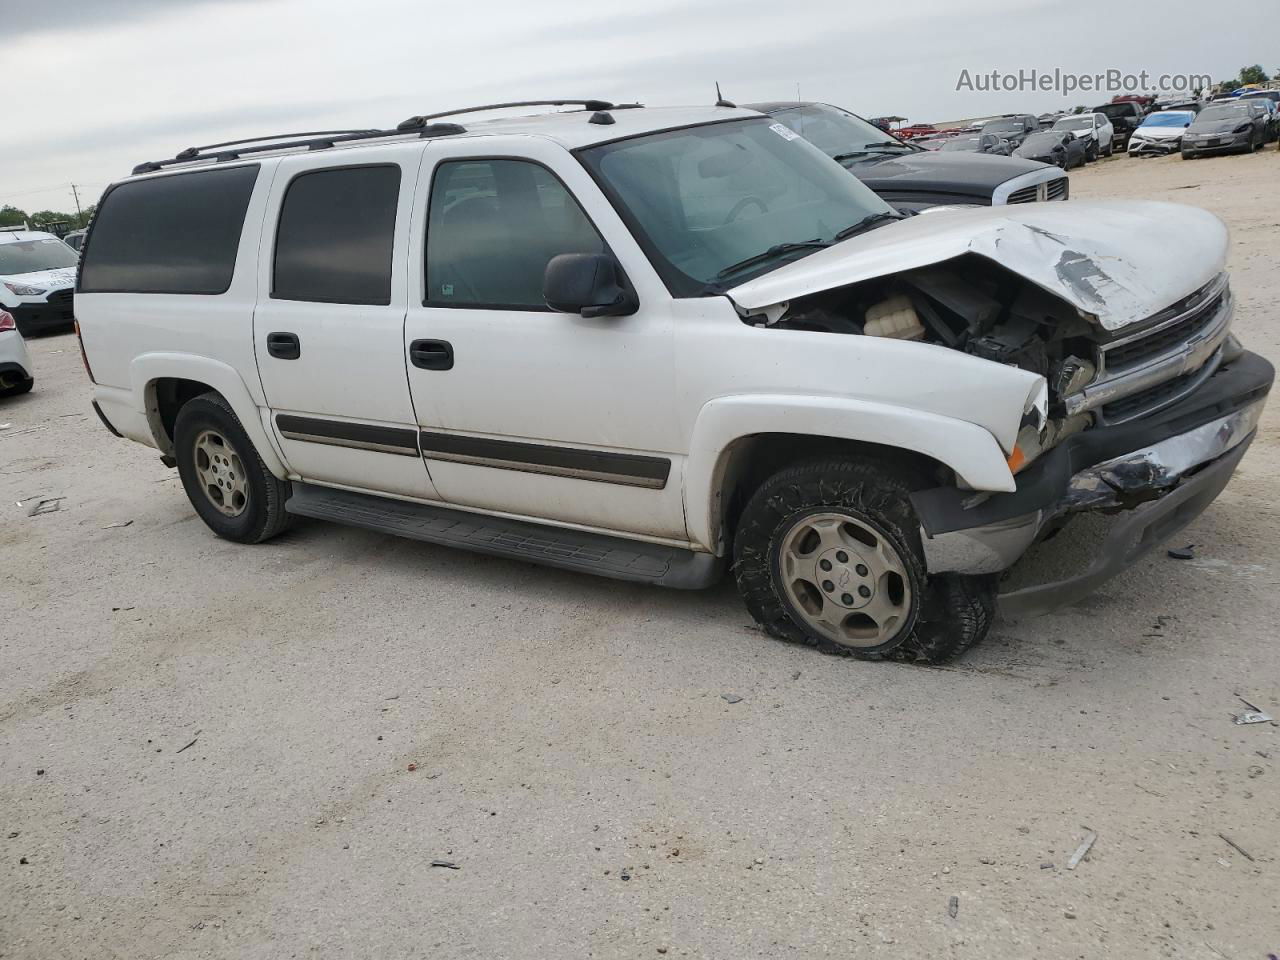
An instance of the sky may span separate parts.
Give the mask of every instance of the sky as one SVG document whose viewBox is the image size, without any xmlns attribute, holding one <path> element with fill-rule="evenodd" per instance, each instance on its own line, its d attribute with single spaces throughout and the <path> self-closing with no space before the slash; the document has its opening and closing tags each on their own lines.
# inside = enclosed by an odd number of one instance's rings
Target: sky
<svg viewBox="0 0 1280 960">
<path fill-rule="evenodd" d="M 834 103 L 865 116 L 895 115 L 926 122 L 1013 112 L 1037 113 L 1106 101 L 1111 95 L 956 90 L 961 76 L 1034 69 L 1089 74 L 1110 69 L 1232 77 L 1246 64 L 1259 63 L 1271 74 L 1280 69 L 1280 33 L 1242 25 L 1274 22 L 1274 0 L 1233 0 L 1226 15 L 1199 0 L 914 0 L 898 3 L 855 0 L 594 0 L 487 0 L 483 3 L 431 0 L 0 0 L 0 29 L 4 37 L 6 135 L 0 148 L 0 202 L 31 211 L 73 209 L 72 182 L 87 204 L 140 161 L 171 156 L 187 146 L 279 132 L 394 125 L 410 115 L 494 101 L 572 97 L 663 104 L 713 103 L 715 81 L 734 102 L 803 98 Z"/>
</svg>

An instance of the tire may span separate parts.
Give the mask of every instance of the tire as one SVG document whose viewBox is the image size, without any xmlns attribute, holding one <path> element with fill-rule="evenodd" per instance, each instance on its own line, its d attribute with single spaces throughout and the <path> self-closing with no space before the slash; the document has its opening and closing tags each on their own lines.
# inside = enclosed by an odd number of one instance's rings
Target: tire
<svg viewBox="0 0 1280 960">
<path fill-rule="evenodd" d="M 1107 148 L 1103 151 L 1103 155 L 1107 157 L 1111 157 L 1114 153 L 1115 148 L 1114 143 L 1114 137 L 1108 144 Z"/>
<path fill-rule="evenodd" d="M 1190 160 L 1195 159 L 1193 155 L 1185 150 L 1181 150 L 1180 155 L 1182 160 Z"/>
<path fill-rule="evenodd" d="M 1098 146 L 1095 140 L 1090 146 L 1086 148 L 1086 163 L 1091 162 L 1096 162 L 1098 158 Z"/>
<path fill-rule="evenodd" d="M 31 391 L 34 385 L 34 379 L 31 378 L 12 386 L 0 390 L 0 398 L 9 398 L 23 395 Z"/>
<path fill-rule="evenodd" d="M 219 537 L 241 543 L 259 543 L 276 536 L 288 525 L 289 517 L 284 508 L 289 492 L 289 484 L 273 476 L 261 459 L 234 412 L 224 399 L 214 391 L 189 400 L 179 411 L 174 426 L 174 446 L 179 474 L 189 499 L 201 519 Z"/>
<path fill-rule="evenodd" d="M 812 646 L 824 653 L 861 659 L 940 663 L 963 652 L 987 634 L 994 611 L 994 578 L 927 575 L 917 520 L 909 499 L 910 487 L 902 473 L 876 463 L 821 458 L 786 468 L 765 481 L 749 499 L 736 527 L 733 549 L 733 567 L 738 589 L 749 612 L 771 636 L 789 642 Z M 784 569 L 797 570 L 793 548 L 798 530 L 812 534 L 813 526 L 835 524 L 849 554 L 847 567 L 836 566 L 831 578 L 844 577 L 844 583 L 812 584 L 799 575 L 792 583 L 805 585 L 803 591 L 785 583 Z M 861 602 L 851 591 L 869 588 L 864 609 L 880 612 L 887 607 L 901 613 L 876 635 L 864 622 L 875 621 L 848 602 Z M 829 553 L 833 562 L 842 554 L 825 538 L 808 546 L 804 555 L 813 557 L 813 576 Z M 815 627 L 815 609 L 841 620 L 841 640 L 828 629 Z M 895 557 L 898 571 L 877 577 L 876 559 L 886 551 Z M 863 538 L 869 535 L 879 542 L 872 548 Z"/>
</svg>

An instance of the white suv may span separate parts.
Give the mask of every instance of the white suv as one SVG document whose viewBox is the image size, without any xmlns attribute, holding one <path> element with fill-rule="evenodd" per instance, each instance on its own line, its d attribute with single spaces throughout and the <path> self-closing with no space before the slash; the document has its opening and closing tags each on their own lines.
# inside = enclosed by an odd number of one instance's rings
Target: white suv
<svg viewBox="0 0 1280 960">
<path fill-rule="evenodd" d="M 272 537 L 296 514 L 622 579 L 688 588 L 706 586 L 730 566 L 749 610 L 772 635 L 845 655 L 943 660 L 986 631 L 1004 572 L 1031 546 L 1083 511 L 1116 513 L 1113 532 L 1090 566 L 1060 582 L 1005 592 L 999 600 L 1018 613 L 1080 596 L 1199 513 L 1222 489 L 1250 442 L 1274 373 L 1227 334 L 1233 305 L 1225 274 L 1226 230 L 1210 213 L 1171 204 L 1044 204 L 934 213 L 905 220 L 794 131 L 755 112 L 726 107 L 646 109 L 575 100 L 585 109 L 462 124 L 415 116 L 397 128 L 223 144 L 143 165 L 105 193 L 84 248 L 76 306 L 98 410 L 113 431 L 158 449 L 179 472 L 195 510 L 218 535 L 250 544 Z"/>
<path fill-rule="evenodd" d="M 1108 156 L 1113 155 L 1115 135 L 1114 126 L 1105 114 L 1093 112 L 1065 116 L 1054 122 L 1053 129 L 1068 131 L 1084 142 L 1086 149 L 1086 159 L 1090 161 L 1096 160 L 1099 155 Z"/>
</svg>

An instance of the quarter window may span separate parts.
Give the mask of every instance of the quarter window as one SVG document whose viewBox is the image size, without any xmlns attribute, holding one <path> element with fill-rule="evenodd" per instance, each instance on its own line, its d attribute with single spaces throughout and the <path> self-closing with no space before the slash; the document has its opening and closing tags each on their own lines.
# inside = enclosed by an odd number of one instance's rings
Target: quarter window
<svg viewBox="0 0 1280 960">
<path fill-rule="evenodd" d="M 272 289 L 273 299 L 372 305 L 390 304 L 393 239 L 401 175 L 398 165 L 381 165 L 339 168 L 300 174 L 290 183 L 282 205 L 276 239 Z"/>
<path fill-rule="evenodd" d="M 564 185 L 542 166 L 529 161 L 494 159 L 443 162 L 437 167 L 433 180 L 428 219 L 426 253 L 426 303 L 430 305 L 546 309 L 542 289 L 546 264 L 555 256 L 566 253 L 602 253 L 605 248 L 601 238 Z"/>
<path fill-rule="evenodd" d="M 96 215 L 90 243 L 84 246 L 79 292 L 121 292 L 177 294 L 221 294 L 230 286 L 246 211 L 259 168 L 256 164 L 220 170 L 192 172 L 122 183 L 107 193 Z"/>
</svg>

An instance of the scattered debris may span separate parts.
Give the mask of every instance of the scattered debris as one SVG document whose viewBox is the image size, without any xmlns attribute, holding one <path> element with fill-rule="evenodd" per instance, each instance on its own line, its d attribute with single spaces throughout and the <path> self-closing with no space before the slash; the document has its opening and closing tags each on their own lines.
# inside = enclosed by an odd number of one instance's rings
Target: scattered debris
<svg viewBox="0 0 1280 960">
<path fill-rule="evenodd" d="M 131 611 L 136 608 L 132 606 L 127 607 L 112 607 L 112 612 L 126 612 Z"/>
<path fill-rule="evenodd" d="M 131 519 L 126 521 L 109 524 L 100 528 L 105 530 L 109 529 L 124 528 L 130 526 L 135 522 Z"/>
<path fill-rule="evenodd" d="M 957 918 L 959 902 L 958 896 L 953 895 L 949 897 L 948 908 L 948 914 L 953 919 Z"/>
<path fill-rule="evenodd" d="M 1251 709 L 1233 717 L 1234 723 L 1238 725 L 1261 723 L 1274 722 L 1274 718 L 1269 715 L 1253 704 L 1245 700 L 1241 696 L 1240 701 Z"/>
<path fill-rule="evenodd" d="M 1064 911 L 1064 916 L 1066 919 L 1073 920 L 1077 918 L 1076 912 L 1071 911 Z"/>
<path fill-rule="evenodd" d="M 20 834 L 18 830 L 8 832 L 8 839 L 16 839 Z"/>
<path fill-rule="evenodd" d="M 1097 838 L 1097 834 L 1093 831 L 1086 828 L 1087 832 L 1085 837 L 1079 846 L 1066 863 L 1066 868 L 1070 870 L 1074 870 L 1082 860 L 1086 857 Z"/>
<path fill-rule="evenodd" d="M 19 863 L 21 865 L 28 865 L 29 863 L 28 858 L 24 856 L 20 858 Z"/>
<path fill-rule="evenodd" d="M 37 776 L 41 776 L 45 774 L 45 769 L 41 768 L 39 768 L 35 771 Z"/>
<path fill-rule="evenodd" d="M 620 879 L 624 881 L 629 881 L 631 878 L 630 868 L 623 868 L 620 874 Z"/>
<path fill-rule="evenodd" d="M 195 738 L 184 746 L 175 752 L 180 753 L 184 751 L 194 745 L 198 740 L 198 736 L 203 730 L 197 730 Z"/>
<path fill-rule="evenodd" d="M 430 866 L 456 870 L 461 869 L 459 865 L 452 861 L 440 859 L 436 859 L 431 862 Z"/>
<path fill-rule="evenodd" d="M 1253 856 L 1250 854 L 1239 845 L 1224 834 L 1219 832 L 1218 835 L 1221 839 L 1251 862 L 1256 862 Z"/>
<path fill-rule="evenodd" d="M 1180 560 L 1191 560 L 1195 558 L 1194 550 L 1195 544 L 1190 544 L 1182 548 L 1173 548 L 1168 550 L 1167 554 L 1170 558 Z"/>
<path fill-rule="evenodd" d="M 668 948 L 664 946 L 656 947 L 656 952 L 659 954 L 665 954 L 668 952 Z"/>
<path fill-rule="evenodd" d="M 417 764 L 412 762 L 407 765 L 407 771 L 412 772 L 417 770 Z"/>
<path fill-rule="evenodd" d="M 67 498 L 61 496 L 52 498 L 42 499 L 39 500 L 27 510 L 27 517 L 33 517 L 39 515 L 55 512 L 60 509 L 60 502 Z"/>
<path fill-rule="evenodd" d="M 730 693 L 721 694 L 722 699 L 731 704 L 734 704 L 742 701 L 743 697 Z"/>
<path fill-rule="evenodd" d="M 797 670 L 792 673 L 792 680 L 798 680 L 801 676 L 801 671 Z"/>
<path fill-rule="evenodd" d="M 1054 869 L 1055 864 L 1052 862 L 1042 862 L 1040 865 L 1040 869 L 1045 870 Z"/>
<path fill-rule="evenodd" d="M 1259 765 L 1251 765 L 1247 771 L 1249 779 L 1254 779 L 1263 775 L 1265 771 L 1263 767 Z"/>
<path fill-rule="evenodd" d="M 0 430 L 6 430 L 8 429 L 13 425 L 10 423 L 0 424 Z"/>
</svg>

